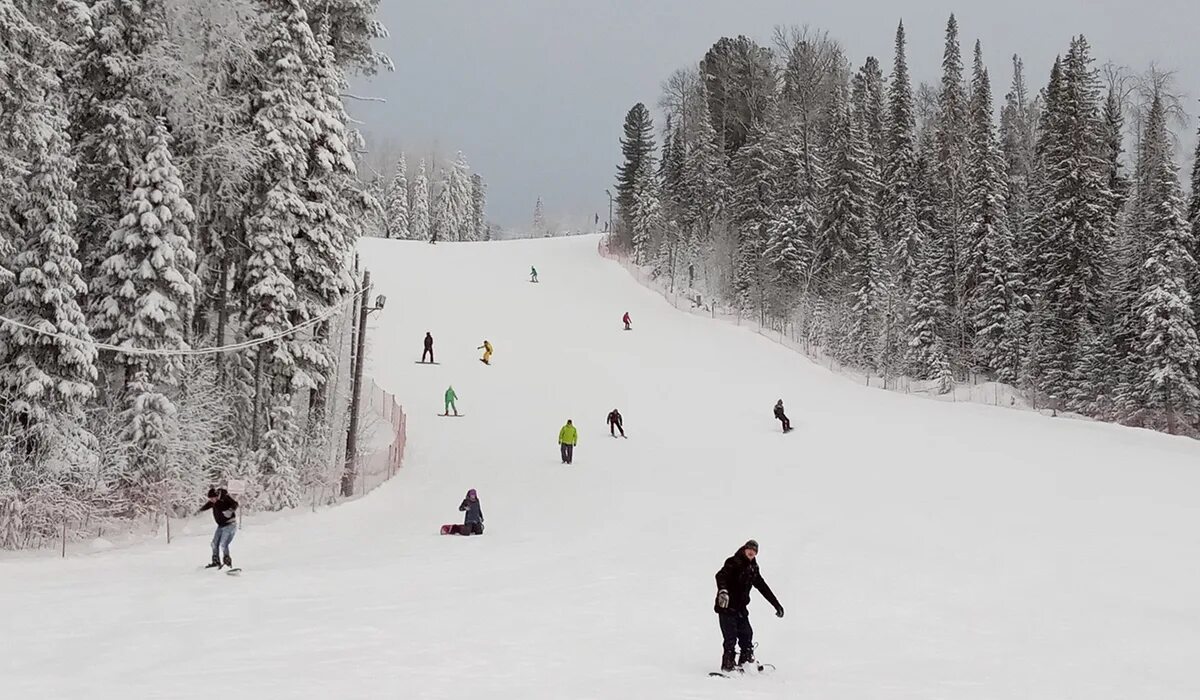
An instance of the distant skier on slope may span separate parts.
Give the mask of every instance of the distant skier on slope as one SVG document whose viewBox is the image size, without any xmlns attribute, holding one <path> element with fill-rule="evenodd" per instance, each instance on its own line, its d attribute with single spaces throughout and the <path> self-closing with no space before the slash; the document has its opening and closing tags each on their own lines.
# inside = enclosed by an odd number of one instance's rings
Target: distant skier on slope
<svg viewBox="0 0 1200 700">
<path fill-rule="evenodd" d="M 480 361 L 490 365 L 490 358 L 492 354 L 493 350 L 492 346 L 489 341 L 485 340 L 482 345 L 477 348 L 485 351 Z"/>
<path fill-rule="evenodd" d="M 537 271 L 535 267 L 531 266 L 531 271 L 530 273 L 531 277 L 530 281 L 534 283 L 538 283 L 538 275 Z"/>
<path fill-rule="evenodd" d="M 792 429 L 790 421 L 784 412 L 784 408 L 782 399 L 779 399 L 774 407 L 774 417 L 780 421 L 784 433 L 790 432 Z"/>
<path fill-rule="evenodd" d="M 625 312 L 623 316 L 622 321 L 624 324 L 624 330 L 631 330 L 631 318 L 629 313 Z"/>
<path fill-rule="evenodd" d="M 607 416 L 607 422 L 610 427 L 610 435 L 615 437 L 615 431 L 619 431 L 622 438 L 626 438 L 623 428 L 623 419 L 618 410 L 614 408 Z"/>
<path fill-rule="evenodd" d="M 217 527 L 211 542 L 212 554 L 212 561 L 204 568 L 222 568 L 221 550 L 224 550 L 223 565 L 232 568 L 232 562 L 229 547 L 237 531 L 236 512 L 239 503 L 230 496 L 225 488 L 210 488 L 207 494 L 208 501 L 197 510 L 197 514 L 207 510 L 211 510 Z"/>
<path fill-rule="evenodd" d="M 577 443 L 577 429 L 569 418 L 566 423 L 560 430 L 558 440 L 563 464 L 572 465 L 573 457 L 573 450 Z"/>
<path fill-rule="evenodd" d="M 427 332 L 424 338 L 424 348 L 421 362 L 426 363 L 426 356 L 428 356 L 428 363 L 434 363 L 433 340 L 431 333 Z"/>
<path fill-rule="evenodd" d="M 452 409 L 454 416 L 459 416 L 455 403 L 457 396 L 452 386 L 449 385 L 444 395 L 445 407 L 443 415 L 449 415 Z"/>
<path fill-rule="evenodd" d="M 748 609 L 751 588 L 756 588 L 765 599 L 774 606 L 776 617 L 784 617 L 784 609 L 763 578 L 757 564 L 758 543 L 753 539 L 746 542 L 733 556 L 729 557 L 715 577 L 718 591 L 714 609 L 718 616 L 723 639 L 722 671 L 728 672 L 734 669 L 734 654 L 735 644 L 741 649 L 737 662 L 738 666 L 754 662 L 753 630 L 750 624 Z"/>
</svg>

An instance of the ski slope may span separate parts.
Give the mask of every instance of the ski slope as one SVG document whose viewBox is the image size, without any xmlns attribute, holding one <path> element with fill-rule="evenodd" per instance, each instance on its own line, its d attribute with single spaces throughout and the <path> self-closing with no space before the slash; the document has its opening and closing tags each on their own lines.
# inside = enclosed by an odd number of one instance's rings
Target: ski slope
<svg viewBox="0 0 1200 700">
<path fill-rule="evenodd" d="M 595 236 L 483 244 L 428 244 L 365 239 L 360 251 L 388 308 L 372 317 L 368 373 L 405 403 L 410 443 L 403 472 L 367 497 L 333 509 L 247 525 L 233 543 L 240 578 L 196 569 L 207 561 L 211 519 L 197 518 L 183 540 L 62 560 L 45 557 L 0 559 L 0 674 L 5 696 L 17 698 L 554 698 L 1087 699 L 1200 697 L 1200 443 L 1142 431 L 969 404 L 946 404 L 858 386 L 743 328 L 679 312 L 597 253 Z M 760 567 L 788 612 L 778 620 L 756 592 L 750 608 L 761 658 L 779 666 L 775 675 L 727 680 L 705 676 L 721 658 L 712 574 L 751 536 L 761 542 Z M 479 491 L 488 531 L 482 537 L 438 537 L 439 524 L 462 521 L 456 507 L 469 487 Z M 580 428 L 574 465 L 560 465 L 555 436 L 568 417 Z M 610 439 L 603 419 L 614 406 L 623 411 L 629 440 Z M 454 385 L 464 418 L 438 418 L 446 385 Z M 783 436 L 770 411 L 782 397 L 796 430 Z M 417 365 L 425 330 L 434 334 L 437 366 Z M 491 367 L 477 361 L 484 338 L 496 347 Z M 624 311 L 632 315 L 633 332 L 620 329 Z M 540 283 L 527 282 L 530 264 L 538 268 Z"/>
</svg>

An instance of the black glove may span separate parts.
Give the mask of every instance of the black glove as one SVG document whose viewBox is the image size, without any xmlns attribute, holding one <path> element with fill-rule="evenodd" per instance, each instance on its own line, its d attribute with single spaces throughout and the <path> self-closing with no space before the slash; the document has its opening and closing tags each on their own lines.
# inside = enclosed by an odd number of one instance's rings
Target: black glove
<svg viewBox="0 0 1200 700">
<path fill-rule="evenodd" d="M 722 589 L 717 593 L 716 603 L 717 607 L 724 609 L 728 608 L 729 602 L 729 596 L 727 590 Z"/>
<path fill-rule="evenodd" d="M 780 618 L 784 618 L 784 610 L 782 606 L 776 606 L 775 611 L 776 616 Z"/>
</svg>

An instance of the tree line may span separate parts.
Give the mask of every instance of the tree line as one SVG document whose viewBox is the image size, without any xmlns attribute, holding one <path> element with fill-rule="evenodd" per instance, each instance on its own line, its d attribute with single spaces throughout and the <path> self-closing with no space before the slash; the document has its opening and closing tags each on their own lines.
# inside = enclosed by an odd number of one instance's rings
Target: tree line
<svg viewBox="0 0 1200 700">
<path fill-rule="evenodd" d="M 347 410 L 332 386 L 340 359 L 339 314 L 356 293 L 349 262 L 366 214 L 379 207 L 356 176 L 358 140 L 345 111 L 343 93 L 347 74 L 391 68 L 370 42 L 386 34 L 374 17 L 377 0 L 0 0 L 0 388 L 0 547 L 33 546 L 64 528 L 191 509 L 202 485 L 236 477 L 248 481 L 247 503 L 270 510 L 294 506 L 308 489 L 329 480 L 338 441 L 331 428 Z M 196 350 L 219 345 L 240 348 L 211 355 Z"/>
<path fill-rule="evenodd" d="M 787 326 L 840 361 L 884 375 L 933 380 L 942 392 L 974 375 L 1016 385 L 1040 403 L 1106 420 L 1194 436 L 1200 428 L 1197 241 L 1200 237 L 1200 157 L 1193 170 L 1189 197 L 1179 179 L 1174 129 L 1182 112 L 1170 74 L 1153 69 L 1141 76 L 1108 64 L 1098 68 L 1086 37 L 1075 36 L 1050 68 L 1044 87 L 1032 93 L 1020 57 L 1012 56 L 1010 85 L 997 115 L 983 48 L 977 40 L 969 61 L 963 61 L 956 18 L 947 22 L 940 84 L 912 85 L 904 25 L 898 25 L 889 75 L 874 56 L 854 69 L 837 40 L 812 28 L 777 29 L 771 48 L 743 36 L 717 40 L 696 66 L 678 70 L 665 81 L 659 104 L 667 119 L 659 143 L 649 109 L 640 102 L 626 114 L 616 186 L 618 215 L 613 243 L 673 286 L 705 290 L 773 327 Z"/>
</svg>

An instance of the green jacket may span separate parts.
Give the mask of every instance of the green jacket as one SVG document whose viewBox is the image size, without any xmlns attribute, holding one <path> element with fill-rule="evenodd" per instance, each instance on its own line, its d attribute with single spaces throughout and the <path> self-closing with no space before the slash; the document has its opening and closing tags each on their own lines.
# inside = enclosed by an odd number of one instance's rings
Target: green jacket
<svg viewBox="0 0 1200 700">
<path fill-rule="evenodd" d="M 561 428 L 558 438 L 560 444 L 565 444 L 573 446 L 577 444 L 577 430 L 575 426 L 571 424 L 567 424 Z"/>
<path fill-rule="evenodd" d="M 455 401 L 457 397 L 452 387 L 449 387 L 445 393 L 445 400 L 447 403 Z"/>
</svg>

